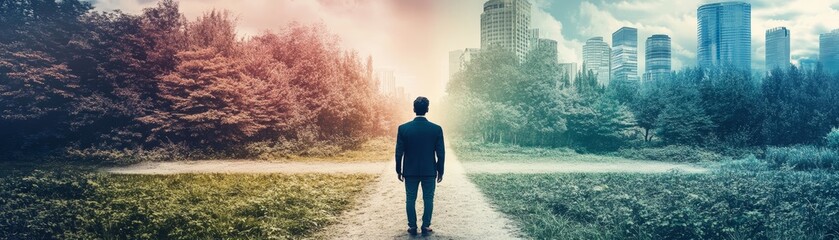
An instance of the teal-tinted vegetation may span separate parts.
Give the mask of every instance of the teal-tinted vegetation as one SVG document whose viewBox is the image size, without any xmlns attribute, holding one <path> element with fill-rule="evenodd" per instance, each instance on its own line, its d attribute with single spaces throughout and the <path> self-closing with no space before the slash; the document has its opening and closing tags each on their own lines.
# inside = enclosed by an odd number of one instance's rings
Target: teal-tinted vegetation
<svg viewBox="0 0 839 240">
<path fill-rule="evenodd" d="M 700 174 L 556 174 L 500 175 L 484 174 L 471 176 L 473 180 L 499 209 L 513 218 L 528 236 L 535 239 L 834 239 L 839 237 L 839 175 L 821 172 L 735 171 L 726 173 Z"/>
</svg>

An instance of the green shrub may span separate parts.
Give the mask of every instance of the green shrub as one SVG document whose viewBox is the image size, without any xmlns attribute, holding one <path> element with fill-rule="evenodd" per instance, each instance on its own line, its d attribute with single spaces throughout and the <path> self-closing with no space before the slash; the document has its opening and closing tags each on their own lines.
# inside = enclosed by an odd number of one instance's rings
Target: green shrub
<svg viewBox="0 0 839 240">
<path fill-rule="evenodd" d="M 775 168 L 786 168 L 798 170 L 825 169 L 832 170 L 839 170 L 839 151 L 832 149 L 820 148 L 812 146 L 799 146 L 795 147 L 771 147 L 766 150 L 766 161 Z"/>
<path fill-rule="evenodd" d="M 524 147 L 510 144 L 494 143 L 459 142 L 455 141 L 452 145 L 460 160 L 471 162 L 503 162 L 507 161 L 520 162 L 549 161 L 565 161 L 571 158 L 578 159 L 584 156 L 588 157 L 592 155 L 583 155 L 576 153 L 573 149 L 563 148 Z"/>
<path fill-rule="evenodd" d="M 121 165 L 129 164 L 146 161 L 170 161 L 186 159 L 192 151 L 183 145 L 174 144 L 170 144 L 147 150 L 140 148 L 110 149 L 106 148 L 86 148 L 82 149 L 74 148 L 68 148 L 64 150 L 63 154 L 66 159 L 70 159 L 75 161 Z"/>
<path fill-rule="evenodd" d="M 742 159 L 725 161 L 721 163 L 718 169 L 723 172 L 740 171 L 764 171 L 777 170 L 765 161 L 757 158 L 752 155 Z"/>
<path fill-rule="evenodd" d="M 97 238 L 95 234 L 86 230 L 84 225 L 81 221 L 91 218 L 92 213 L 97 209 L 101 209 L 97 201 L 91 201 L 98 188 L 98 173 L 88 172 L 72 166 L 63 167 L 61 171 L 19 170 L 5 167 L 0 173 L 0 226 L 0 239 L 92 239 Z"/>
<path fill-rule="evenodd" d="M 834 149 L 839 150 L 839 128 L 834 128 L 826 135 L 825 139 L 827 143 L 827 146 Z"/>
<path fill-rule="evenodd" d="M 622 149 L 617 152 L 617 155 L 623 157 L 632 159 L 643 160 L 663 161 L 670 162 L 687 162 L 691 163 L 704 162 L 716 162 L 726 159 L 725 157 L 719 154 L 706 150 L 700 148 L 680 145 L 669 145 L 669 146 L 653 148 L 644 148 Z"/>
<path fill-rule="evenodd" d="M 803 172 L 771 171 L 767 172 L 731 172 L 712 174 L 536 174 L 504 175 L 482 174 L 471 177 L 487 197 L 503 212 L 512 217 L 529 237 L 535 239 L 835 239 L 839 233 L 839 175 L 825 172 Z"/>
</svg>

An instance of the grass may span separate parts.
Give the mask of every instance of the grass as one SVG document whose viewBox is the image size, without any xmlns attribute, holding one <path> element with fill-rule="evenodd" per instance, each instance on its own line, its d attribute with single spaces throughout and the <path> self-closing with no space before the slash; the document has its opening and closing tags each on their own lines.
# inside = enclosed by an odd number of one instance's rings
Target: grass
<svg viewBox="0 0 839 240">
<path fill-rule="evenodd" d="M 332 143 L 313 141 L 272 141 L 251 143 L 243 146 L 232 147 L 228 149 L 204 149 L 189 147 L 184 144 L 167 144 L 150 149 L 136 148 L 113 149 L 103 148 L 74 148 L 54 149 L 46 152 L 34 153 L 21 153 L 10 156 L 7 161 L 48 163 L 53 162 L 70 162 L 86 164 L 96 164 L 117 166 L 134 164 L 142 162 L 180 161 L 189 160 L 240 160 L 245 159 L 278 162 L 378 162 L 392 160 L 395 143 L 392 139 L 381 137 L 361 142 L 343 146 Z M 0 161 L 4 160 L 1 154 Z"/>
<path fill-rule="evenodd" d="M 784 168 L 799 170 L 811 170 L 815 169 L 832 170 L 839 170 L 839 151 L 828 148 L 822 148 L 811 146 L 799 146 L 795 147 L 771 147 L 766 150 L 766 160 L 769 165 L 777 169 Z"/>
<path fill-rule="evenodd" d="M 580 154 L 571 149 L 565 148 L 553 148 L 525 147 L 503 144 L 485 144 L 464 142 L 460 142 L 452 145 L 459 158 L 462 162 L 521 162 L 525 163 L 530 162 L 620 162 L 634 161 L 629 159 L 620 157 L 591 154 Z"/>
<path fill-rule="evenodd" d="M 45 170 L 3 168 L 0 175 L 0 239 L 89 239 L 93 238 L 148 239 L 208 239 L 212 238 L 293 239 L 306 237 L 334 221 L 340 213 L 350 208 L 365 184 L 375 177 L 371 175 L 283 174 L 189 174 L 167 175 L 121 175 L 101 173 L 90 169 L 74 167 Z"/>
<path fill-rule="evenodd" d="M 472 179 L 501 211 L 512 217 L 529 237 L 536 239 L 822 239 L 839 238 L 839 175 L 825 172 L 772 171 L 768 172 L 732 172 L 709 174 L 586 174 L 472 175 Z"/>
<path fill-rule="evenodd" d="M 717 162 L 730 159 L 720 154 L 696 147 L 672 145 L 670 146 L 658 147 L 653 148 L 649 147 L 643 148 L 632 148 L 622 149 L 615 153 L 615 155 L 631 159 L 659 161 L 697 163 L 702 162 Z"/>
<path fill-rule="evenodd" d="M 394 156 L 395 141 L 388 139 L 379 138 L 367 141 L 360 145 L 357 149 L 353 149 L 341 151 L 336 154 L 328 156 L 292 156 L 285 158 L 272 159 L 276 161 L 316 162 L 369 162 L 392 161 Z"/>
</svg>

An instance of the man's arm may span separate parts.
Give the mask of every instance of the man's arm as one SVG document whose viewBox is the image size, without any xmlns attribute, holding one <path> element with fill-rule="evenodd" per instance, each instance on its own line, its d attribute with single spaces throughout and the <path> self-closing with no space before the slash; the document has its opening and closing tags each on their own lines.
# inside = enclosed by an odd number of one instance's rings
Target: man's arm
<svg viewBox="0 0 839 240">
<path fill-rule="evenodd" d="M 395 154 L 396 168 L 396 172 L 399 176 L 400 182 L 402 179 L 402 159 L 404 155 L 404 145 L 401 134 L 401 130 L 398 130 L 397 134 L 396 145 Z"/>
<path fill-rule="evenodd" d="M 442 179 L 443 174 L 444 172 L 445 158 L 445 149 L 443 133 L 442 128 L 440 128 L 440 130 L 438 138 L 436 141 L 435 146 L 435 151 L 437 159 L 437 163 L 436 168 L 438 176 L 438 181 L 439 183 Z"/>
</svg>

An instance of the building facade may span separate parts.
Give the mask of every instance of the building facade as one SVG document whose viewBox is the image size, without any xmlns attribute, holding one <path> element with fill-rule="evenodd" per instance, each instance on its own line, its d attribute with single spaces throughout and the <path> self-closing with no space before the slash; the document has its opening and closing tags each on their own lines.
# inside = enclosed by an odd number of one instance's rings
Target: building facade
<svg viewBox="0 0 839 240">
<path fill-rule="evenodd" d="M 539 29 L 530 29 L 528 33 L 530 44 L 529 42 L 530 47 L 530 51 L 536 50 L 541 51 L 547 51 L 547 54 L 558 63 L 558 52 L 557 48 L 558 44 L 557 41 L 551 39 L 541 38 Z"/>
<path fill-rule="evenodd" d="M 645 43 L 645 71 L 643 79 L 645 81 L 652 81 L 666 78 L 672 72 L 672 58 L 671 39 L 668 35 L 660 34 L 649 36 Z"/>
<path fill-rule="evenodd" d="M 603 41 L 603 37 L 594 37 L 589 39 L 588 39 L 583 47 L 583 71 L 593 71 L 597 76 L 598 84 L 605 86 L 609 84 L 610 80 L 611 66 L 611 49 L 607 43 Z"/>
<path fill-rule="evenodd" d="M 474 48 L 466 48 L 464 49 L 455 50 L 449 52 L 449 76 L 451 77 L 461 71 L 466 69 L 466 65 L 474 59 L 477 58 L 480 52 L 480 49 Z"/>
<path fill-rule="evenodd" d="M 766 50 L 765 54 L 766 64 L 766 72 L 778 68 L 785 70 L 791 65 L 790 60 L 790 31 L 785 27 L 775 27 L 777 28 L 768 29 L 765 34 L 766 40 Z"/>
<path fill-rule="evenodd" d="M 577 63 L 559 63 L 560 72 L 561 76 L 567 75 L 570 83 L 573 83 L 576 77 L 577 73 Z"/>
<path fill-rule="evenodd" d="M 798 60 L 799 66 L 797 67 L 803 71 L 805 71 L 812 72 L 817 70 L 819 62 L 816 58 L 803 58 Z"/>
<path fill-rule="evenodd" d="M 489 0 L 483 4 L 483 12 L 481 15 L 481 49 L 498 48 L 514 53 L 518 56 L 520 61 L 524 59 L 530 48 L 530 31 L 531 3 L 526 0 Z"/>
<path fill-rule="evenodd" d="M 824 71 L 828 73 L 835 74 L 839 73 L 839 29 L 836 29 L 828 33 L 820 34 L 819 41 L 819 59 Z"/>
<path fill-rule="evenodd" d="M 698 38 L 697 47 L 697 61 L 699 66 L 705 68 L 729 65 L 740 69 L 751 70 L 751 4 L 743 2 L 721 2 L 702 5 L 697 10 L 697 19 L 698 23 L 697 34 Z"/>
<path fill-rule="evenodd" d="M 558 45 L 557 41 L 551 39 L 547 39 L 541 38 L 536 41 L 536 47 L 534 47 L 540 51 L 547 51 L 547 55 L 556 63 L 558 63 L 558 51 L 557 49 Z"/>
<path fill-rule="evenodd" d="M 376 71 L 376 77 L 378 80 L 380 88 L 378 91 L 384 95 L 392 96 L 397 93 L 396 78 L 393 70 L 389 69 L 380 69 Z"/>
<path fill-rule="evenodd" d="M 612 34 L 611 65 L 611 81 L 638 81 L 639 79 L 638 75 L 637 38 L 637 28 L 623 27 Z"/>
<path fill-rule="evenodd" d="M 460 59 L 462 54 L 463 54 L 464 50 L 460 49 L 458 50 L 454 50 L 449 52 L 448 57 L 448 70 L 449 76 L 450 78 L 459 72 L 460 72 L 461 68 L 461 63 Z"/>
</svg>

